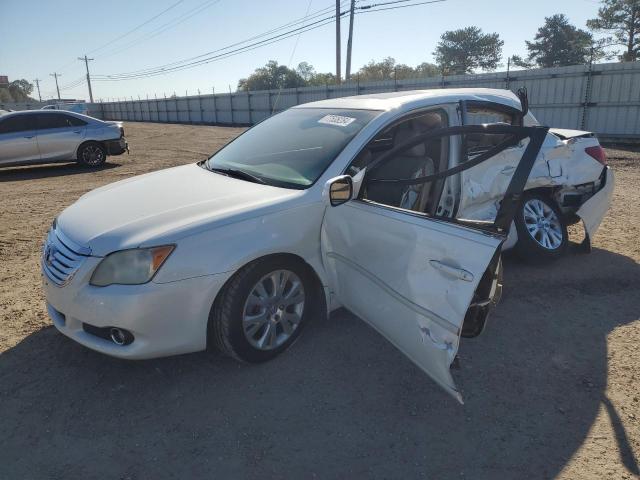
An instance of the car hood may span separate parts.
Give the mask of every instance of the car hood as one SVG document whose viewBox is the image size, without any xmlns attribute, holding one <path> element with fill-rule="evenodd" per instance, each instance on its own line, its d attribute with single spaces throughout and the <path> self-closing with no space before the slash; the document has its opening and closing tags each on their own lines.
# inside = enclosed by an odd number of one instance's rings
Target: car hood
<svg viewBox="0 0 640 480">
<path fill-rule="evenodd" d="M 253 217 L 286 208 L 306 192 L 258 184 L 214 173 L 194 164 L 168 169 L 134 177 L 99 188 L 86 194 L 62 212 L 57 220 L 58 228 L 74 242 L 91 248 L 91 255 L 102 256 L 117 250 L 174 241 L 202 226 L 208 228 Z"/>
</svg>

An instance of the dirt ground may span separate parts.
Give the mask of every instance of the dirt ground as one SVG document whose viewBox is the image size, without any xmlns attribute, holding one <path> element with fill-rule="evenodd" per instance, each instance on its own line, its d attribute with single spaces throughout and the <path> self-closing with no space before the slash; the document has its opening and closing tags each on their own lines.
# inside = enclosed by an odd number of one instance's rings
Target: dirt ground
<svg viewBox="0 0 640 480">
<path fill-rule="evenodd" d="M 0 169 L 0 479 L 294 478 L 621 479 L 639 476 L 640 434 L 640 153 L 622 149 L 607 150 L 617 180 L 613 205 L 596 238 L 592 254 L 580 254 L 575 243 L 565 257 L 551 265 L 531 266 L 506 258 L 504 297 L 483 336 L 461 342 L 460 368 L 453 373 L 467 403 L 457 404 L 379 335 L 350 313 L 340 310 L 328 320 L 314 323 L 287 353 L 267 364 L 247 366 L 208 352 L 150 361 L 124 362 L 89 351 L 56 332 L 45 312 L 38 262 L 42 240 L 54 216 L 88 190 L 134 175 L 201 159 L 237 135 L 242 129 L 193 126 L 128 123 L 125 127 L 133 153 L 112 158 L 103 170 L 93 172 L 71 165 Z"/>
</svg>

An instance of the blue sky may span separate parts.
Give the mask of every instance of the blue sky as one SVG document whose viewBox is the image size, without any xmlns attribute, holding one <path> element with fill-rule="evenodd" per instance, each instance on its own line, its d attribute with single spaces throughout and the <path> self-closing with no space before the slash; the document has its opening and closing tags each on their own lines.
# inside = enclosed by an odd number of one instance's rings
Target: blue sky
<svg viewBox="0 0 640 480">
<path fill-rule="evenodd" d="M 72 84 L 84 75 L 84 64 L 75 59 L 87 53 L 96 59 L 90 63 L 91 74 L 112 74 L 154 67 L 197 55 L 238 42 L 305 16 L 309 0 L 171 0 L 65 0 L 47 1 L 1 0 L 0 31 L 0 74 L 11 78 L 40 79 L 43 96 L 49 98 L 55 95 L 54 79 L 48 75 L 54 71 L 62 74 L 59 80 L 61 86 Z M 432 52 L 443 31 L 475 25 L 487 32 L 497 32 L 505 42 L 503 55 L 526 54 L 524 40 L 532 38 L 547 16 L 564 12 L 577 27 L 585 28 L 586 20 L 596 15 L 599 3 L 595 0 L 447 0 L 442 3 L 357 15 L 354 30 L 353 71 L 370 60 L 393 56 L 398 62 L 412 65 L 433 60 Z M 328 25 L 300 36 L 297 45 L 295 37 L 245 53 L 195 68 L 156 77 L 114 82 L 93 82 L 94 98 L 129 97 L 178 94 L 203 92 L 235 90 L 237 81 L 272 59 L 286 65 L 292 57 L 291 66 L 307 60 L 319 71 L 335 71 L 335 25 Z M 88 98 L 86 84 L 62 91 L 63 97 Z M 334 0 L 311 0 L 311 12 L 335 5 Z M 348 21 L 345 17 L 342 23 L 343 43 L 343 75 Z M 117 38 L 170 7 L 170 9 L 131 34 Z M 202 11 L 178 24 L 173 21 L 201 7 Z M 151 38 L 150 34 L 168 24 L 174 26 Z M 360 5 L 385 2 L 390 0 L 359 0 Z"/>
</svg>

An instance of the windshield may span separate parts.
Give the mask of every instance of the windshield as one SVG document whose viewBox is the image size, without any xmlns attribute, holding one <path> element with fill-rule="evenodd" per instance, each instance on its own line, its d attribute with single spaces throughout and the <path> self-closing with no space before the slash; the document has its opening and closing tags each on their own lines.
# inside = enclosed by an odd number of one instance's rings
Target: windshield
<svg viewBox="0 0 640 480">
<path fill-rule="evenodd" d="M 379 111 L 306 108 L 293 108 L 276 115 L 253 127 L 212 156 L 204 165 L 208 170 L 236 170 L 253 175 L 268 184 L 281 187 L 303 189 L 313 184 L 354 136 L 367 124 L 380 113 Z"/>
</svg>

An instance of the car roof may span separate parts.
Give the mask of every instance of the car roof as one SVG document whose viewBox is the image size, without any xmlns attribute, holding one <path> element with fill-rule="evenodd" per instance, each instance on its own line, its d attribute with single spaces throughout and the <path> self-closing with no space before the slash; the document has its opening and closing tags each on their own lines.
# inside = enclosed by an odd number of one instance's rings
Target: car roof
<svg viewBox="0 0 640 480">
<path fill-rule="evenodd" d="M 459 88 L 455 89 L 439 89 L 417 90 L 371 94 L 345 97 L 322 100 L 299 105 L 292 108 L 328 108 L 351 109 L 381 110 L 385 111 L 396 109 L 406 110 L 426 106 L 457 102 L 461 100 L 474 101 L 487 101 L 502 104 L 516 109 L 521 110 L 521 105 L 517 96 L 509 90 L 481 88 Z"/>
<path fill-rule="evenodd" d="M 14 111 L 1 116 L 3 119 L 10 116 L 27 115 L 33 115 L 37 114 L 46 115 L 53 115 L 66 114 L 80 119 L 87 122 L 102 122 L 102 120 L 96 118 L 71 111 L 66 110 L 42 109 L 32 110 Z"/>
</svg>

